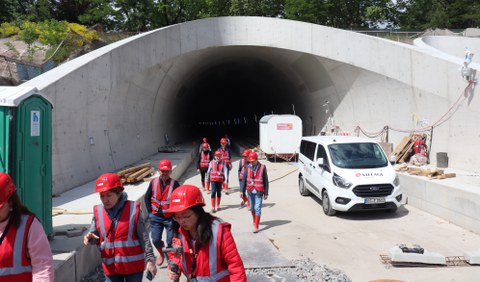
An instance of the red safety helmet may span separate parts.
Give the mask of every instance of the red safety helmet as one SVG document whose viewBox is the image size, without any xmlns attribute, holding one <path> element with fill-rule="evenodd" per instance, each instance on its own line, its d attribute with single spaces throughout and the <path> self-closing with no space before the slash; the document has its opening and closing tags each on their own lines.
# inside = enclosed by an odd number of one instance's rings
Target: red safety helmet
<svg viewBox="0 0 480 282">
<path fill-rule="evenodd" d="M 256 152 L 250 152 L 248 156 L 248 161 L 251 162 L 258 160 L 258 156 Z"/>
<path fill-rule="evenodd" d="M 203 206 L 205 206 L 204 200 L 199 188 L 193 185 L 181 185 L 174 190 L 171 195 L 171 199 L 170 204 L 168 211 L 170 213 L 180 212 L 185 210 L 193 206 L 200 204 Z"/>
<path fill-rule="evenodd" d="M 214 156 L 222 156 L 223 155 L 222 151 L 218 150 L 216 152 L 215 150 Z"/>
<path fill-rule="evenodd" d="M 251 151 L 249 149 L 245 149 L 243 153 L 242 154 L 243 157 L 248 157 Z"/>
<path fill-rule="evenodd" d="M 207 138 L 205 137 L 202 139 L 204 143 L 207 143 Z"/>
<path fill-rule="evenodd" d="M 11 177 L 7 174 L 2 172 L 0 174 L 0 207 L 1 209 L 4 205 L 16 191 L 16 186 L 13 181 Z"/>
<path fill-rule="evenodd" d="M 221 138 L 220 141 L 221 144 L 227 144 L 228 142 L 226 138 Z"/>
<path fill-rule="evenodd" d="M 160 160 L 158 164 L 158 169 L 161 171 L 171 171 L 172 166 L 170 161 L 166 159 L 162 160 Z"/>
<path fill-rule="evenodd" d="M 101 193 L 104 192 L 117 188 L 122 188 L 122 190 L 124 189 L 123 185 L 119 176 L 115 173 L 105 173 L 98 177 L 96 181 L 95 188 L 95 192 Z"/>
<path fill-rule="evenodd" d="M 202 148 L 204 149 L 208 149 L 209 148 L 209 144 L 207 143 L 202 143 Z"/>
</svg>

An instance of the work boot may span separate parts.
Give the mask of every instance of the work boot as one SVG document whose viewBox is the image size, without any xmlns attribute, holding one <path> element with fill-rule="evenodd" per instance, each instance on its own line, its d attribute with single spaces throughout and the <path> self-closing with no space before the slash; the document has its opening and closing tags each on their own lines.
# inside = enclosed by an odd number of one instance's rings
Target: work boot
<svg viewBox="0 0 480 282">
<path fill-rule="evenodd" d="M 253 233 L 258 233 L 259 224 L 260 220 L 260 216 L 255 216 L 254 223 L 254 228 Z"/>
<path fill-rule="evenodd" d="M 214 214 L 216 212 L 215 203 L 215 198 L 211 198 L 211 200 L 212 210 L 211 210 Z"/>
<path fill-rule="evenodd" d="M 252 216 L 252 222 L 254 223 L 255 222 L 255 218 L 256 216 L 254 211 L 251 212 Z"/>
<path fill-rule="evenodd" d="M 218 197 L 216 198 L 217 210 L 217 211 L 220 210 L 220 205 L 221 199 L 222 198 Z"/>
<path fill-rule="evenodd" d="M 206 191 L 205 184 L 205 182 L 202 182 L 202 190 L 205 191 Z"/>
</svg>

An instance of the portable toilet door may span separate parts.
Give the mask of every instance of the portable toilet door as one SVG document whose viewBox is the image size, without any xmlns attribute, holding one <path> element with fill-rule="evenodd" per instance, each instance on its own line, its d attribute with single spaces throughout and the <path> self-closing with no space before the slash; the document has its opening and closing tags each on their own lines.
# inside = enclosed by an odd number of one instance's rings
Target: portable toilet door
<svg viewBox="0 0 480 282">
<path fill-rule="evenodd" d="M 17 186 L 17 192 L 23 204 L 29 208 L 40 220 L 44 228 L 47 235 L 51 236 L 53 232 L 52 221 L 52 182 L 51 121 L 52 105 L 44 98 L 38 94 L 34 94 L 19 103 L 15 111 L 14 118 L 14 131 L 13 166 L 12 175 Z"/>
</svg>

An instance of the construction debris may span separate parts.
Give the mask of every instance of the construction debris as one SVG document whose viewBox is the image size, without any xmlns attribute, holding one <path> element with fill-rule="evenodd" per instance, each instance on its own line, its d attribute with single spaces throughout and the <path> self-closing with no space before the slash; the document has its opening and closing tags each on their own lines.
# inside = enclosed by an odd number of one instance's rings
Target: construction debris
<svg viewBox="0 0 480 282">
<path fill-rule="evenodd" d="M 409 173 L 410 175 L 425 176 L 429 178 L 430 179 L 443 179 L 456 177 L 456 173 L 444 173 L 443 169 L 434 168 L 430 169 L 425 169 L 414 167 L 410 167 L 405 164 L 404 165 L 398 168 L 396 168 L 396 171 Z"/>
<path fill-rule="evenodd" d="M 150 162 L 148 163 L 147 163 L 136 166 L 117 172 L 121 179 L 122 183 L 134 183 L 142 181 L 148 181 L 148 177 L 153 175 L 155 170 L 152 166 Z"/>
</svg>

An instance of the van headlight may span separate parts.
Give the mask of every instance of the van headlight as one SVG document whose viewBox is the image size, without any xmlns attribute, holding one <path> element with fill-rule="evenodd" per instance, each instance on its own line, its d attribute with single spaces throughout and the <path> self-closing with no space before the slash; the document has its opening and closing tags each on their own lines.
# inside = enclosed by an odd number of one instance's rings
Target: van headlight
<svg viewBox="0 0 480 282">
<path fill-rule="evenodd" d="M 400 181 L 398 175 L 397 175 L 394 180 L 393 182 L 394 186 L 399 186 L 400 185 Z"/>
<path fill-rule="evenodd" d="M 340 176 L 334 173 L 333 177 L 332 178 L 334 184 L 339 187 L 342 188 L 348 189 L 349 188 L 352 186 L 352 183 L 348 182 L 347 180 Z"/>
</svg>

